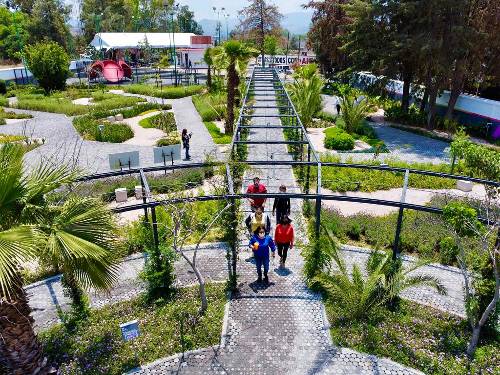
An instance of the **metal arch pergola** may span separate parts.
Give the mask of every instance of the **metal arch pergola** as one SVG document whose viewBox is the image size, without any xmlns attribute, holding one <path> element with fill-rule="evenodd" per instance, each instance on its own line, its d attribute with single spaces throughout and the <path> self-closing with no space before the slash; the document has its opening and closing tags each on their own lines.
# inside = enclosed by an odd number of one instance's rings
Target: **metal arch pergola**
<svg viewBox="0 0 500 375">
<path fill-rule="evenodd" d="M 469 181 L 493 187 L 500 188 L 500 182 L 459 175 L 421 170 L 397 168 L 387 166 L 340 163 L 322 163 L 311 143 L 305 129 L 285 88 L 276 71 L 271 69 L 255 68 L 252 72 L 247 84 L 239 117 L 235 125 L 235 129 L 230 147 L 231 151 L 231 160 L 226 162 L 195 163 L 166 166 L 155 166 L 94 174 L 81 177 L 76 181 L 85 182 L 118 176 L 137 175 L 143 189 L 142 202 L 112 209 L 116 213 L 120 213 L 139 210 L 144 210 L 146 222 L 149 222 L 148 215 L 148 209 L 151 213 L 151 219 L 155 245 L 158 246 L 159 242 L 155 208 L 165 203 L 178 203 L 188 201 L 239 200 L 249 198 L 263 197 L 268 198 L 285 197 L 315 201 L 315 232 L 319 237 L 321 216 L 321 201 L 340 201 L 394 207 L 399 208 L 399 212 L 393 250 L 394 257 L 399 255 L 399 242 L 404 210 L 407 209 L 438 214 L 442 214 L 442 209 L 435 207 L 406 203 L 405 198 L 409 175 L 414 174 Z M 321 190 L 321 167 L 353 168 L 391 172 L 404 173 L 403 192 L 399 201 L 393 201 L 344 195 L 323 194 Z M 225 166 L 227 189 L 227 193 L 219 195 L 205 195 L 193 197 L 182 197 L 159 200 L 153 199 L 147 178 L 146 173 L 171 171 L 216 166 Z M 232 168 L 239 165 L 256 166 L 278 166 L 305 167 L 307 171 L 305 185 L 305 191 L 301 193 L 275 193 L 259 194 L 235 193 L 235 184 Z M 268 141 L 264 143 L 272 144 L 301 145 L 300 160 L 288 161 L 274 161 L 238 160 L 238 151 L 250 144 L 262 143 L 245 140 L 245 133 L 250 129 L 269 129 L 276 128 L 291 129 L 299 133 L 300 141 Z M 274 116 L 281 119 L 286 118 L 293 124 L 284 126 L 274 125 L 246 125 L 247 119 L 252 118 L 249 112 L 257 108 L 273 108 L 285 111 L 284 115 Z M 268 100 L 274 102 L 278 96 L 285 104 L 266 106 L 252 106 L 248 101 L 259 85 L 255 85 L 256 82 L 263 82 L 272 83 L 274 95 L 275 99 Z M 316 186 L 316 193 L 309 193 L 310 175 L 309 171 L 311 167 L 317 167 Z M 304 160 L 304 150 L 307 146 L 307 160 Z M 235 273 L 236 260 L 233 256 L 233 269 Z M 484 218 L 478 218 L 483 222 L 490 223 Z M 260 114 L 253 117 L 265 117 Z"/>
</svg>

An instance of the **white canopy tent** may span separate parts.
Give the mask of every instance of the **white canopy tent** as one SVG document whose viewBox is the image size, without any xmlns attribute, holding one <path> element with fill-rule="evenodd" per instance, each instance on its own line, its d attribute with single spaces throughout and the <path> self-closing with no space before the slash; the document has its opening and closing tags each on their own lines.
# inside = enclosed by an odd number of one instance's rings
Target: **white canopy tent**
<svg viewBox="0 0 500 375">
<path fill-rule="evenodd" d="M 193 33 L 125 33 L 127 32 L 119 33 L 103 32 L 95 35 L 90 44 L 91 45 L 98 50 L 104 49 L 105 50 L 114 49 L 112 50 L 139 48 L 147 42 L 151 48 L 169 48 L 175 46 L 177 48 L 188 48 L 193 46 L 191 42 L 193 36 L 197 35 Z"/>
</svg>

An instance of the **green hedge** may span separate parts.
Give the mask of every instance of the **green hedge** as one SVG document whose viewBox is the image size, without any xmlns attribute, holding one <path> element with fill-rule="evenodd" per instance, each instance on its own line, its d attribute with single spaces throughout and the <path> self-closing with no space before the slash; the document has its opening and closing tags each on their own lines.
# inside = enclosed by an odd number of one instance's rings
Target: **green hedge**
<svg viewBox="0 0 500 375">
<path fill-rule="evenodd" d="M 177 128 L 174 113 L 170 112 L 163 112 L 140 120 L 139 125 L 144 128 L 154 128 L 162 130 L 167 133 L 174 132 L 172 131 L 177 131 Z"/>
<path fill-rule="evenodd" d="M 146 103 L 138 103 L 132 107 L 119 109 L 109 110 L 99 109 L 101 108 L 92 109 L 89 115 L 93 118 L 97 119 L 101 119 L 114 115 L 118 114 L 122 114 L 124 118 L 130 118 L 138 116 L 147 111 L 154 110 L 168 110 L 172 109 L 171 104 L 167 104 L 161 105 L 161 104 L 145 102 Z"/>
<path fill-rule="evenodd" d="M 200 85 L 186 86 L 172 87 L 174 86 L 165 86 L 161 89 L 154 85 L 140 84 L 133 84 L 124 86 L 120 88 L 129 93 L 149 96 L 162 98 L 169 99 L 174 99 L 181 98 L 198 94 L 203 91 L 204 87 Z"/>
<path fill-rule="evenodd" d="M 78 132 L 84 139 L 104 142 L 117 143 L 121 143 L 131 138 L 135 135 L 129 125 L 124 123 L 111 123 L 94 119 L 87 116 L 83 116 L 74 119 L 73 124 Z M 102 134 L 99 129 L 99 125 L 105 125 Z"/>
<path fill-rule="evenodd" d="M 387 190 L 393 188 L 402 188 L 404 177 L 404 172 L 393 172 L 355 168 L 346 168 L 322 167 L 322 186 L 334 191 L 358 191 L 369 192 L 379 190 Z M 423 175 L 410 174 L 409 179 L 409 188 L 436 189 L 450 189 L 456 186 L 456 180 Z M 394 167 L 434 171 L 446 173 L 450 173 L 450 165 L 446 164 L 416 163 L 408 163 L 395 159 L 391 160 L 387 159 L 384 161 L 390 166 Z M 332 155 L 326 155 L 321 158 L 323 162 L 340 162 L 340 158 Z M 356 164 L 376 165 L 380 165 L 380 161 L 356 161 Z M 457 166 L 456 173 L 462 173 L 462 168 Z M 314 167 L 311 171 L 312 175 L 316 174 Z M 349 158 L 345 163 L 354 163 Z"/>
<path fill-rule="evenodd" d="M 329 149 L 338 150 L 344 151 L 353 149 L 355 143 L 354 138 L 343 130 L 337 127 L 332 127 L 325 129 L 324 134 L 325 132 L 324 146 Z"/>
<path fill-rule="evenodd" d="M 29 91 L 20 92 L 17 97 L 19 99 L 15 105 L 16 108 L 55 113 L 62 113 L 71 116 L 86 114 L 92 111 L 106 111 L 121 108 L 131 107 L 139 102 L 145 101 L 144 99 L 135 97 L 128 97 L 120 95 L 98 92 L 88 92 L 84 90 L 77 90 L 73 89 L 69 91 L 56 92 L 50 95 L 46 96 L 36 91 L 27 92 Z M 82 105 L 74 104 L 71 100 L 81 97 L 93 97 L 95 105 Z"/>
<path fill-rule="evenodd" d="M 9 102 L 7 97 L 3 96 L 0 96 L 0 106 L 4 107 L 8 107 L 9 106 Z"/>
</svg>

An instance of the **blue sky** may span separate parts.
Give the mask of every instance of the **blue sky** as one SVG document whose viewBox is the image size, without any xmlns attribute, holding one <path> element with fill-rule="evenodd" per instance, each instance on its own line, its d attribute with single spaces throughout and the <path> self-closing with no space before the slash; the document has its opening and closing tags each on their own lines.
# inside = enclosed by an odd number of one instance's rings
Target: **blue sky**
<svg viewBox="0 0 500 375">
<path fill-rule="evenodd" d="M 177 0 L 177 2 L 183 5 L 188 5 L 195 13 L 195 19 L 201 19 L 205 18 L 214 19 L 214 13 L 212 9 L 214 6 L 218 8 L 225 7 L 231 18 L 237 18 L 237 12 L 248 4 L 248 0 Z M 303 11 L 301 5 L 307 2 L 307 0 L 272 0 L 271 2 L 278 6 L 281 13 L 288 13 L 292 12 Z"/>
</svg>

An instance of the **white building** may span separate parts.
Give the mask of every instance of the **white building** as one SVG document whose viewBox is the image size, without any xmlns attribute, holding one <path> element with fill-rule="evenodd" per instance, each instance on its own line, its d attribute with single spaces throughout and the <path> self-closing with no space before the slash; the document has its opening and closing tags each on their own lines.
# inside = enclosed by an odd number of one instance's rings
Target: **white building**
<svg viewBox="0 0 500 375">
<path fill-rule="evenodd" d="M 169 49 L 175 47 L 178 65 L 185 67 L 207 67 L 203 60 L 203 55 L 206 49 L 212 46 L 212 36 L 203 36 L 192 33 L 153 33 L 103 32 L 95 35 L 90 45 L 97 49 L 115 53 L 117 52 L 122 53 L 127 49 L 133 53 L 139 51 L 147 43 L 152 49 Z"/>
</svg>

